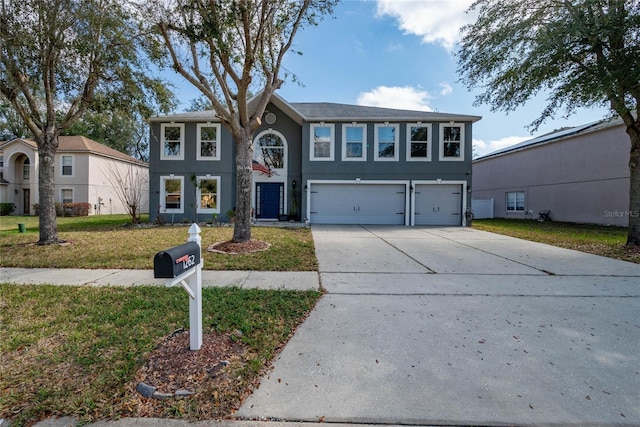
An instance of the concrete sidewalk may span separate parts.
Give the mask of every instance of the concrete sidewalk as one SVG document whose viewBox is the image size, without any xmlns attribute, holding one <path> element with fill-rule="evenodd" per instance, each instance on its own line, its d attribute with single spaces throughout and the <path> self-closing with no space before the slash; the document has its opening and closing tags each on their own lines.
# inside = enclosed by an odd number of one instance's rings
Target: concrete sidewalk
<svg viewBox="0 0 640 427">
<path fill-rule="evenodd" d="M 0 282 L 23 284 L 42 284 L 84 286 L 137 286 L 141 285 L 164 286 L 165 279 L 153 279 L 153 270 L 87 269 L 63 269 L 43 268 L 33 269 L 11 268 L 0 268 Z M 303 290 L 320 288 L 318 272 L 273 272 L 251 271 L 220 271 L 202 270 L 202 287 L 232 287 L 249 288 Z"/>
</svg>

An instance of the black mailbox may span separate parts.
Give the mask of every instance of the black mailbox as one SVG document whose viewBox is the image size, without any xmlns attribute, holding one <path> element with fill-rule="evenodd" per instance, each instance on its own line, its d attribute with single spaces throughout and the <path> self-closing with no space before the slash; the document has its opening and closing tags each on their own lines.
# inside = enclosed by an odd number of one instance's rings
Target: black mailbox
<svg viewBox="0 0 640 427">
<path fill-rule="evenodd" d="M 159 252 L 154 256 L 154 278 L 174 278 L 191 269 L 197 266 L 200 262 L 201 257 L 200 252 L 200 246 L 194 242 L 190 242 Z"/>
</svg>

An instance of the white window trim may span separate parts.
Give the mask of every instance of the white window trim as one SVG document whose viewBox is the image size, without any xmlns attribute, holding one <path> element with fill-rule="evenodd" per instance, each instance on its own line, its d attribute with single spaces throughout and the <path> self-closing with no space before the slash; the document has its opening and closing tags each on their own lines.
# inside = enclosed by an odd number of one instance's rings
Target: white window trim
<svg viewBox="0 0 640 427">
<path fill-rule="evenodd" d="M 367 130 L 367 124 L 352 124 L 345 123 L 342 127 L 342 161 L 367 161 L 367 149 L 368 145 Z M 363 128 L 362 153 L 362 157 L 347 157 L 347 128 Z"/>
<path fill-rule="evenodd" d="M 60 155 L 60 177 L 70 178 L 75 176 L 75 156 L 66 154 L 62 155 Z M 64 157 L 70 157 L 71 159 L 71 174 L 69 175 L 64 175 L 63 172 L 64 163 L 63 160 Z"/>
<path fill-rule="evenodd" d="M 465 155 L 465 128 L 464 123 L 440 123 L 439 128 L 439 161 L 464 161 Z M 460 157 L 444 157 L 444 127 L 460 127 Z"/>
<path fill-rule="evenodd" d="M 173 176 L 169 175 L 167 176 L 160 176 L 160 209 L 161 213 L 184 213 L 185 198 L 184 197 L 184 176 Z M 176 180 L 174 179 L 180 180 L 180 198 L 181 204 L 180 208 L 176 209 L 166 209 L 166 188 L 165 181 L 168 180 Z"/>
<path fill-rule="evenodd" d="M 60 203 L 74 203 L 74 189 L 72 188 L 60 188 Z M 64 195 L 63 197 L 64 191 L 71 191 L 71 202 L 64 202 Z"/>
<path fill-rule="evenodd" d="M 184 142 L 185 138 L 185 127 L 184 123 L 162 123 L 160 133 L 160 160 L 184 160 L 184 150 L 185 146 Z M 166 156 L 164 148 L 165 144 L 165 127 L 176 127 L 180 128 L 180 143 L 179 155 L 175 156 Z"/>
<path fill-rule="evenodd" d="M 221 136 L 221 125 L 218 123 L 197 123 L 197 135 L 196 160 L 213 161 L 220 161 L 220 150 L 221 146 L 220 142 Z M 217 138 L 216 143 L 216 156 L 201 156 L 201 145 L 202 141 L 201 136 L 201 129 L 204 128 L 216 128 L 216 134 Z"/>
<path fill-rule="evenodd" d="M 391 124 L 383 123 L 376 123 L 374 129 L 374 161 L 399 161 L 399 124 L 395 123 Z M 379 157 L 379 129 L 383 127 L 395 127 L 394 153 L 394 157 Z"/>
<path fill-rule="evenodd" d="M 431 161 L 432 143 L 432 124 L 418 123 L 408 123 L 406 127 L 406 161 L 411 162 L 426 162 Z M 427 128 L 427 157 L 411 157 L 411 127 L 423 127 Z"/>
<path fill-rule="evenodd" d="M 335 157 L 335 125 L 332 123 L 312 123 L 310 126 L 310 151 L 309 155 L 310 161 L 334 161 Z M 331 130 L 330 146 L 330 150 L 329 157 L 315 157 L 315 153 L 314 129 L 317 127 L 329 127 Z"/>
<path fill-rule="evenodd" d="M 505 211 L 508 213 L 524 213 L 526 210 L 526 195 L 524 191 L 507 191 L 505 194 Z M 514 209 L 509 209 L 508 201 L 509 195 L 510 194 L 514 194 L 515 196 L 515 200 Z M 522 203 L 522 209 L 520 210 L 517 209 L 518 203 L 518 197 L 517 197 L 520 192 L 523 196 Z"/>
<path fill-rule="evenodd" d="M 197 185 L 196 200 L 197 204 L 196 213 L 201 214 L 209 214 L 220 213 L 220 176 L 197 176 L 196 179 Z M 217 189 L 216 195 L 217 201 L 217 208 L 200 208 L 201 195 L 200 180 L 213 180 L 217 181 L 216 187 Z"/>
</svg>

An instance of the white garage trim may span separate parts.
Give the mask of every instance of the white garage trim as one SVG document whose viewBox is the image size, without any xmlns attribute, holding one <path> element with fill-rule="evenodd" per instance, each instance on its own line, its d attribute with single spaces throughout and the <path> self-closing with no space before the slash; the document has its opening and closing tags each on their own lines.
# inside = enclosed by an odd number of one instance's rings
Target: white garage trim
<svg viewBox="0 0 640 427">
<path fill-rule="evenodd" d="M 306 218 L 312 223 L 312 194 L 314 190 L 314 184 L 317 188 L 321 185 L 368 185 L 366 186 L 375 185 L 402 185 L 404 189 L 404 204 L 403 208 L 404 212 L 404 225 L 408 226 L 410 222 L 409 207 L 409 199 L 410 181 L 406 180 L 362 180 L 358 179 L 354 180 L 307 180 L 306 185 Z"/>
<path fill-rule="evenodd" d="M 416 191 L 414 190 L 417 185 L 461 185 L 461 191 L 462 203 L 460 215 L 462 227 L 466 225 L 464 213 L 466 211 L 467 203 L 467 192 L 468 190 L 467 181 L 463 180 L 415 180 L 411 181 L 411 193 L 410 197 L 411 201 L 410 224 L 411 226 L 415 226 L 416 202 L 415 195 Z"/>
</svg>

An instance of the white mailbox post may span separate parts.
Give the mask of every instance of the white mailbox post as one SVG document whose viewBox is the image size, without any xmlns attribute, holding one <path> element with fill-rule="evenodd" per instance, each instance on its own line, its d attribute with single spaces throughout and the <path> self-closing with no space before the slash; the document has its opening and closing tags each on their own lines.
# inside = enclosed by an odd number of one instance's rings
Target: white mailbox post
<svg viewBox="0 0 640 427">
<path fill-rule="evenodd" d="M 189 235 L 187 243 L 158 253 L 154 259 L 154 278 L 168 278 L 164 286 L 171 287 L 179 284 L 185 289 L 189 296 L 190 338 L 190 350 L 199 350 L 202 345 L 202 274 L 203 262 L 201 256 L 201 246 L 200 227 L 194 222 L 188 230 Z"/>
</svg>

